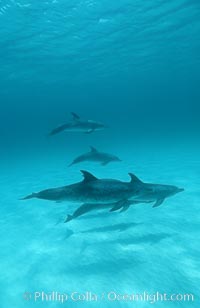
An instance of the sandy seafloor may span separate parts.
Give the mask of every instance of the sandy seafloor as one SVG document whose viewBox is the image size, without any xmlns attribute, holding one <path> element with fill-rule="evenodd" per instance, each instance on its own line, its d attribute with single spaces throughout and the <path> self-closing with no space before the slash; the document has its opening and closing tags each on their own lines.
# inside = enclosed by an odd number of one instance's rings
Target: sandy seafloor
<svg viewBox="0 0 200 308">
<path fill-rule="evenodd" d="M 30 292 L 33 298 L 34 292 L 54 292 L 67 293 L 78 292 L 82 293 L 89 291 L 99 295 L 113 291 L 123 294 L 130 293 L 157 292 L 170 294 L 179 293 L 192 293 L 195 297 L 195 302 L 163 302 L 155 303 L 156 307 L 199 307 L 199 236 L 200 166 L 199 162 L 200 150 L 195 141 L 190 143 L 185 142 L 181 145 L 177 143 L 170 147 L 166 143 L 162 146 L 154 144 L 150 150 L 149 143 L 136 147 L 128 145 L 118 148 L 117 154 L 123 159 L 123 163 L 114 163 L 104 167 L 89 163 L 78 165 L 72 168 L 67 168 L 67 164 L 71 161 L 77 151 L 73 150 L 66 154 L 63 150 L 54 155 L 49 155 L 48 151 L 40 155 L 19 155 L 17 161 L 13 154 L 11 159 L 5 157 L 1 162 L 1 173 L 0 177 L 1 193 L 1 239 L 0 243 L 1 257 L 1 307 L 103 307 L 151 307 L 150 302 L 111 302 L 107 301 L 91 302 L 44 302 L 31 300 L 27 302 L 23 297 L 24 292 Z M 128 172 L 133 172 L 146 182 L 170 184 L 185 188 L 184 192 L 166 200 L 162 206 L 153 209 L 150 205 L 143 204 L 131 207 L 127 212 L 121 213 L 92 213 L 66 224 L 62 223 L 68 213 L 72 213 L 78 204 L 63 203 L 59 204 L 47 201 L 35 199 L 23 201 L 17 199 L 34 191 L 38 191 L 46 188 L 65 185 L 81 180 L 80 168 L 87 170 L 101 178 L 114 178 L 129 181 Z M 110 148 L 109 151 L 116 153 L 116 149 Z"/>
</svg>

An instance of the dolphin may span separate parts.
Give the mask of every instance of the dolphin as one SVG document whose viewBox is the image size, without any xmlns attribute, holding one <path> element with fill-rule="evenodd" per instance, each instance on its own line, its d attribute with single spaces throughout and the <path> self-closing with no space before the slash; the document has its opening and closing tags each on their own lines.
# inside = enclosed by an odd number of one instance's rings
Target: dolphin
<svg viewBox="0 0 200 308">
<path fill-rule="evenodd" d="M 75 164 L 77 164 L 81 162 L 88 161 L 97 162 L 101 163 L 102 166 L 104 166 L 111 162 L 118 161 L 118 162 L 121 161 L 117 156 L 102 152 L 99 151 L 95 148 L 91 146 L 90 149 L 91 149 L 90 152 L 88 152 L 84 154 L 79 156 L 73 160 L 73 161 L 69 166 L 69 167 Z"/>
<path fill-rule="evenodd" d="M 140 192 L 137 185 L 135 185 L 135 178 L 132 178 L 132 174 L 130 172 L 129 174 L 131 178 L 131 182 L 124 182 L 119 180 L 111 179 L 99 179 L 92 174 L 87 171 L 81 170 L 83 176 L 83 180 L 77 183 L 61 187 L 47 189 L 41 191 L 37 193 L 33 193 L 21 199 L 21 200 L 25 200 L 33 198 L 43 199 L 48 200 L 59 202 L 66 201 L 97 204 L 103 204 L 107 203 L 120 202 L 120 207 L 125 206 L 127 201 L 131 198 L 135 197 L 139 198 Z M 145 189 L 142 189 L 142 194 L 145 194 Z"/>
<path fill-rule="evenodd" d="M 135 187 L 135 191 L 140 191 L 140 195 L 133 199 L 136 201 L 143 203 L 149 203 L 153 202 L 153 208 L 158 207 L 163 203 L 165 199 L 174 195 L 180 192 L 184 191 L 184 189 L 183 188 L 179 188 L 176 186 L 171 185 L 155 184 L 146 183 L 142 182 L 139 178 L 132 174 L 132 182 Z M 111 210 L 111 211 L 115 211 L 121 209 L 120 205 L 118 202 Z"/>
<path fill-rule="evenodd" d="M 72 118 L 73 119 L 69 122 L 59 126 L 51 131 L 49 135 L 51 136 L 62 132 L 65 131 L 72 132 L 76 132 L 91 133 L 95 131 L 103 130 L 105 127 L 106 126 L 102 123 L 91 120 L 82 120 L 76 113 L 72 112 L 71 111 Z"/>
<path fill-rule="evenodd" d="M 121 211 L 119 212 L 123 212 L 127 210 L 132 204 L 136 204 L 140 203 L 140 202 L 132 200 L 124 200 L 114 203 L 93 203 L 86 203 L 81 205 L 72 215 L 68 215 L 65 221 L 65 223 L 77 218 L 89 212 L 96 210 L 111 209 L 117 207 L 122 207 Z"/>
</svg>

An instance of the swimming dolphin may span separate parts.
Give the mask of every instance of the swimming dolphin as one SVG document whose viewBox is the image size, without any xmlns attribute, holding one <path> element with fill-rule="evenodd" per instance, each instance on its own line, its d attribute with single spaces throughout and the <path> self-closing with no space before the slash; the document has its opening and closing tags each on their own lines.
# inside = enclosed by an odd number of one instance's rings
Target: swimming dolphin
<svg viewBox="0 0 200 308">
<path fill-rule="evenodd" d="M 130 205 L 139 203 L 141 203 L 136 201 L 130 200 L 125 200 L 114 203 L 104 203 L 100 204 L 96 203 L 86 203 L 81 205 L 72 215 L 68 215 L 65 221 L 65 223 L 77 218 L 87 213 L 95 210 L 110 209 L 117 207 L 122 207 L 121 211 L 119 212 L 123 212 L 127 210 L 130 206 Z"/>
<path fill-rule="evenodd" d="M 153 207 L 157 207 L 161 205 L 164 201 L 165 199 L 174 195 L 180 192 L 184 191 L 184 189 L 183 188 L 179 188 L 175 186 L 170 185 L 156 184 L 145 183 L 143 182 L 133 174 L 132 175 L 132 182 L 134 186 L 135 184 L 135 190 L 136 190 L 140 191 L 140 195 L 138 197 L 134 198 L 134 201 L 137 201 L 143 203 L 149 203 L 154 202 L 154 203 Z M 115 211 L 120 209 L 121 208 L 119 203 L 118 202 L 111 210 L 111 211 Z M 142 193 L 142 192 L 144 188 L 144 193 Z"/>
<path fill-rule="evenodd" d="M 37 193 L 33 193 L 21 199 L 21 200 L 25 200 L 33 198 L 43 199 L 48 200 L 59 202 L 66 201 L 86 203 L 100 204 L 104 203 L 120 202 L 121 207 L 123 207 L 125 202 L 131 198 L 134 199 L 133 197 L 139 197 L 140 193 L 139 189 L 135 183 L 135 178 L 132 178 L 132 174 L 130 172 L 129 174 L 131 178 L 131 182 L 124 182 L 119 180 L 109 179 L 99 179 L 87 171 L 81 170 L 84 178 L 81 182 L 61 187 L 56 188 L 52 188 L 41 191 Z M 145 194 L 145 189 L 142 189 L 142 194 Z"/>
<path fill-rule="evenodd" d="M 102 123 L 91 120 L 82 120 L 78 115 L 73 112 L 71 112 L 72 118 L 73 119 L 69 122 L 65 124 L 59 126 L 51 131 L 49 135 L 51 136 L 59 133 L 65 131 L 72 132 L 76 132 L 91 133 L 95 131 L 103 130 L 105 127 L 106 126 Z"/>
<path fill-rule="evenodd" d="M 102 166 L 104 166 L 111 162 L 118 161 L 118 162 L 121 161 L 118 157 L 113 155 L 102 152 L 100 152 L 95 148 L 91 146 L 91 151 L 79 156 L 75 159 L 73 161 L 69 166 L 69 167 L 75 164 L 77 164 L 81 162 L 88 161 L 96 162 L 100 162 Z"/>
</svg>

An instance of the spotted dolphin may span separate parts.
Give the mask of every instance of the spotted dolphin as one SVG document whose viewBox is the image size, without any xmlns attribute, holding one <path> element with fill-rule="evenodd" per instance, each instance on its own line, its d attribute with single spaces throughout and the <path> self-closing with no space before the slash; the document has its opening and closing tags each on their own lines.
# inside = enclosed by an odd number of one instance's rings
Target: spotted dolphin
<svg viewBox="0 0 200 308">
<path fill-rule="evenodd" d="M 81 205 L 78 209 L 76 209 L 72 215 L 68 215 L 65 221 L 65 223 L 75 219 L 92 211 L 97 211 L 106 209 L 110 209 L 111 210 L 116 207 L 119 208 L 121 208 L 121 211 L 119 212 L 123 212 L 127 210 L 131 205 L 141 203 L 136 201 L 130 200 L 123 200 L 118 202 L 112 203 L 104 203 L 100 204 L 96 203 L 85 203 Z"/>
<path fill-rule="evenodd" d="M 86 161 L 93 162 L 97 162 L 101 163 L 102 166 L 104 166 L 111 162 L 119 162 L 122 160 L 117 157 L 117 156 L 102 152 L 99 151 L 95 148 L 91 146 L 90 149 L 92 149 L 88 152 L 79 156 L 73 160 L 73 162 L 68 166 L 70 166 Z"/>
<path fill-rule="evenodd" d="M 142 182 L 139 178 L 132 174 L 132 182 L 135 187 L 135 189 L 140 191 L 140 195 L 138 195 L 135 199 L 134 197 L 134 201 L 137 201 L 141 203 L 149 203 L 153 202 L 153 208 L 158 207 L 163 203 L 165 199 L 175 195 L 176 194 L 185 190 L 182 188 L 178 188 L 177 186 L 160 184 L 154 184 L 146 183 Z M 115 205 L 111 210 L 111 211 L 115 211 L 120 209 L 121 208 L 122 208 L 120 204 L 115 204 Z"/>
<path fill-rule="evenodd" d="M 132 174 L 130 172 L 129 174 L 131 178 L 131 182 L 124 182 L 119 180 L 111 179 L 100 179 L 96 177 L 92 174 L 87 171 L 81 170 L 81 172 L 83 175 L 83 180 L 77 183 L 65 186 L 43 190 L 37 193 L 33 193 L 21 199 L 24 200 L 35 198 L 49 200 L 58 202 L 67 201 L 79 203 L 88 203 L 103 204 L 117 202 L 121 202 L 121 205 L 128 200 L 135 197 L 139 198 L 141 192 L 135 184 L 134 178 L 132 178 Z M 142 189 L 142 194 L 144 194 L 146 190 Z"/>
<path fill-rule="evenodd" d="M 102 123 L 96 121 L 90 120 L 84 120 L 79 117 L 76 113 L 72 112 L 71 111 L 72 119 L 72 120 L 67 123 L 64 124 L 57 127 L 51 131 L 49 135 L 51 136 L 65 131 L 70 132 L 76 132 L 91 133 L 95 131 L 103 130 L 105 127 L 106 126 Z"/>
</svg>

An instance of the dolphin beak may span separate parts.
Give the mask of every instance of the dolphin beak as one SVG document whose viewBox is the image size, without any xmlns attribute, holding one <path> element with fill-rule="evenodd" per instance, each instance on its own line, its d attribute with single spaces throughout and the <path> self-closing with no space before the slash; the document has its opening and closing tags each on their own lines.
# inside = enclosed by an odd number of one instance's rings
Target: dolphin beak
<svg viewBox="0 0 200 308">
<path fill-rule="evenodd" d="M 184 190 L 184 188 L 178 188 L 178 192 L 183 192 Z"/>
</svg>

